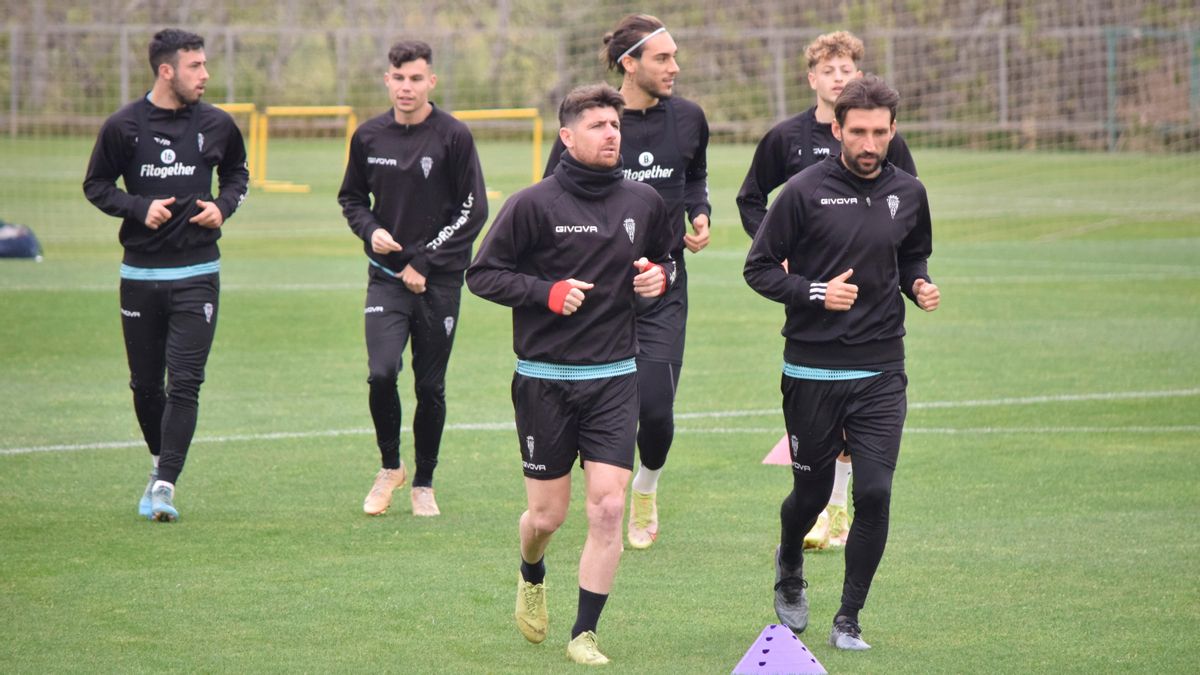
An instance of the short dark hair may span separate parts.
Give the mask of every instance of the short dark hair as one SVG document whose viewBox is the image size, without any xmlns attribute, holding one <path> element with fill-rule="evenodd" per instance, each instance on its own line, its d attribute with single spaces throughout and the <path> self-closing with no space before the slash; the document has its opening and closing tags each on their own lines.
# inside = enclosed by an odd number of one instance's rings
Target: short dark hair
<svg viewBox="0 0 1200 675">
<path fill-rule="evenodd" d="M 646 14 L 630 14 L 621 19 L 615 29 L 604 36 L 603 41 L 604 45 L 600 53 L 600 57 L 610 70 L 615 70 L 622 75 L 626 72 L 620 62 L 621 56 L 640 40 L 650 33 L 664 27 L 663 22 L 654 16 Z M 635 58 L 640 58 L 645 45 L 640 45 L 629 54 Z"/>
<path fill-rule="evenodd" d="M 890 121 L 894 123 L 900 98 L 898 92 L 887 84 L 883 79 L 873 74 L 867 74 L 860 78 L 852 80 L 846 84 L 843 90 L 836 100 L 834 108 L 835 118 L 840 126 L 844 123 L 847 112 L 852 109 L 860 109 L 869 110 L 881 108 L 887 108 L 890 112 Z"/>
<path fill-rule="evenodd" d="M 560 127 L 566 127 L 575 122 L 587 110 L 593 108 L 614 108 L 620 116 L 626 103 L 620 92 L 608 84 L 601 83 L 581 86 L 574 89 L 565 97 L 560 106 L 558 115 Z"/>
<path fill-rule="evenodd" d="M 164 29 L 155 34 L 149 44 L 149 64 L 156 78 L 159 66 L 164 63 L 168 63 L 174 67 L 178 65 L 178 52 L 182 50 L 187 51 L 196 51 L 204 49 L 204 39 L 197 34 L 177 29 Z"/>
<path fill-rule="evenodd" d="M 432 52 L 430 45 L 422 41 L 411 40 L 397 42 L 389 49 L 388 57 L 390 64 L 398 69 L 406 63 L 424 59 L 429 65 L 433 65 Z"/>
</svg>

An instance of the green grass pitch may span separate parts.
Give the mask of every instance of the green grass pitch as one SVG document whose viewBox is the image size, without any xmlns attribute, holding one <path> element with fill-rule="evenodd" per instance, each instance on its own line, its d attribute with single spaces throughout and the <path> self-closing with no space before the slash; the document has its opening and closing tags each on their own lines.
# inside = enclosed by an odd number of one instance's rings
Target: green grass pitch
<svg viewBox="0 0 1200 675">
<path fill-rule="evenodd" d="M 367 265 L 334 200 L 341 174 L 337 142 L 273 141 L 271 177 L 312 184 L 311 195 L 252 194 L 224 231 L 221 321 L 202 394 L 199 431 L 176 497 L 182 520 L 166 527 L 135 516 L 148 465 L 131 409 L 117 309 L 118 223 L 87 205 L 79 189 L 91 139 L 0 140 L 0 218 L 33 226 L 47 249 L 44 263 L 0 260 L 0 672 L 562 672 L 576 597 L 575 571 L 586 524 L 578 500 L 547 555 L 552 635 L 542 646 L 525 644 L 511 621 L 517 563 L 516 522 L 524 497 L 508 390 L 513 362 L 508 311 L 465 294 L 448 384 L 449 416 L 436 483 L 443 517 L 419 521 L 407 514 L 407 490 L 384 518 L 366 518 L 359 508 L 377 466 L 368 410 L 361 312 Z M 823 642 L 840 594 L 843 559 L 838 551 L 808 557 L 813 627 L 801 637 L 831 673 L 1192 672 L 1200 661 L 1200 487 L 1200 210 L 1194 158 L 915 150 L 931 198 L 936 238 L 931 270 L 943 291 L 943 307 L 933 315 L 909 312 L 910 413 L 895 486 L 890 542 L 862 619 L 869 653 L 838 654 Z M 719 145 L 709 149 L 715 235 L 709 249 L 690 258 L 691 318 L 678 401 L 677 439 L 660 486 L 661 538 L 650 551 L 626 551 L 599 633 L 613 673 L 728 673 L 772 616 L 771 592 L 779 503 L 790 488 L 788 469 L 759 463 L 783 430 L 779 404 L 782 308 L 755 295 L 740 278 L 747 240 L 732 202 L 753 149 Z M 528 181 L 528 152 L 522 144 L 484 143 L 481 150 L 489 187 L 510 194 Z M 407 418 L 413 407 L 408 372 L 400 383 Z M 408 429 L 401 450 L 411 463 Z"/>
</svg>

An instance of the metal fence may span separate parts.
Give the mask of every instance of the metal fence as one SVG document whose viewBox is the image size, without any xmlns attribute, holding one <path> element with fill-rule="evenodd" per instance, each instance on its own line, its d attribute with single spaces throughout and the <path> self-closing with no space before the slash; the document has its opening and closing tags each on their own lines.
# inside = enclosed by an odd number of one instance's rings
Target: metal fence
<svg viewBox="0 0 1200 675">
<path fill-rule="evenodd" d="M 902 93 L 902 126 L 916 144 L 975 147 L 1185 151 L 1200 150 L 1200 30 L 1121 27 L 1030 29 L 1003 26 L 974 30 L 857 30 L 867 46 L 865 69 L 885 76 Z M 122 24 L 30 26 L 10 25 L 0 35 L 0 95 L 8 102 L 0 123 L 9 135 L 93 133 L 105 116 L 149 87 L 151 75 L 145 56 L 146 41 L 159 26 Z M 316 28 L 199 25 L 190 28 L 206 36 L 211 75 L 207 100 L 275 105 L 351 105 L 363 116 L 388 107 L 381 83 L 387 48 L 399 36 L 394 28 Z M 536 107 L 551 115 L 560 97 L 572 86 L 606 77 L 595 55 L 607 23 L 547 30 L 511 26 L 499 29 L 427 29 L 403 35 L 427 40 L 433 46 L 439 83 L 433 98 L 446 109 Z M 754 140 L 773 123 L 812 104 L 806 80 L 803 47 L 822 30 L 798 26 L 746 28 L 728 24 L 672 27 L 680 49 L 679 93 L 702 104 L 718 138 Z"/>
</svg>

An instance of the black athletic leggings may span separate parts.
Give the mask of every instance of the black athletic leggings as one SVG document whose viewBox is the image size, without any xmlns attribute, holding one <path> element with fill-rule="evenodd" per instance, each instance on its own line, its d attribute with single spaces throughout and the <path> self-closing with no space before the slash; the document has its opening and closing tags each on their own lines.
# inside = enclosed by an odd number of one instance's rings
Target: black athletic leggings
<svg viewBox="0 0 1200 675">
<path fill-rule="evenodd" d="M 662 469 L 673 441 L 674 428 L 673 415 L 673 403 L 678 384 L 681 365 L 637 359 L 637 371 L 640 400 L 639 425 L 637 439 L 640 463 L 650 470 Z"/>
<path fill-rule="evenodd" d="M 857 458 L 852 455 L 854 518 L 845 550 L 845 573 L 842 600 L 843 606 L 857 610 L 863 608 L 874 575 L 882 558 L 888 534 L 892 481 L 895 470 L 878 462 Z M 781 505 L 781 560 L 786 567 L 796 567 L 802 563 L 803 540 L 827 505 L 834 481 L 834 466 L 831 462 L 828 469 L 811 478 L 794 471 L 794 488 Z"/>
<path fill-rule="evenodd" d="M 219 292 L 219 278 L 216 273 L 174 281 L 143 281 L 122 279 L 120 286 L 122 324 L 135 411 L 144 438 L 151 453 L 159 457 L 158 478 L 174 484 L 182 471 L 197 422 L 199 390 L 205 378 L 205 367 L 215 333 Z"/>
<path fill-rule="evenodd" d="M 369 403 L 384 468 L 398 468 L 400 461 L 401 404 L 397 388 L 397 379 L 403 363 L 404 350 L 411 336 L 412 360 L 416 406 L 413 422 L 413 440 L 416 468 L 413 487 L 431 487 L 446 416 L 445 380 L 457 322 L 461 292 L 460 288 L 428 285 L 423 294 L 413 294 L 396 281 L 371 279 L 366 300 L 365 329 L 369 371 Z"/>
</svg>

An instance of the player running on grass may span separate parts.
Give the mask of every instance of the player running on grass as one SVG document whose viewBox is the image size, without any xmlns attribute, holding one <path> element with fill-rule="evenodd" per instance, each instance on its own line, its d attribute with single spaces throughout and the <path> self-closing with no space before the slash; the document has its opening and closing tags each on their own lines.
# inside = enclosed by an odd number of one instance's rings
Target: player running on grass
<svg viewBox="0 0 1200 675">
<path fill-rule="evenodd" d="M 608 663 L 597 644 L 596 627 L 612 586 L 622 549 L 621 530 L 625 491 L 632 469 L 638 410 L 635 301 L 664 294 L 674 274 L 666 207 L 654 188 L 623 178 L 620 153 L 622 96 L 604 84 L 576 88 L 564 100 L 559 110 L 560 138 L 567 150 L 551 176 L 511 197 L 499 212 L 467 273 L 468 287 L 479 296 L 513 308 L 513 343 L 518 358 L 512 392 L 528 505 L 519 522 L 521 561 L 514 618 L 528 641 L 542 643 L 548 631 L 544 555 L 552 537 L 566 517 L 571 496 L 571 468 L 578 457 L 584 469 L 588 530 L 579 565 L 579 604 L 567 651 L 573 661 L 588 664 Z"/>
<path fill-rule="evenodd" d="M 446 416 L 445 379 L 459 314 L 463 273 L 470 260 L 471 246 L 487 218 L 487 202 L 481 168 L 472 136 L 466 126 L 434 105 L 428 98 L 436 83 L 430 45 L 419 41 L 401 41 L 391 47 L 384 81 L 392 106 L 388 111 L 363 123 L 352 136 L 349 160 L 338 198 L 351 230 L 362 239 L 369 264 L 364 319 L 369 372 L 369 403 L 382 465 L 362 506 L 367 515 L 381 515 L 390 507 L 393 491 L 405 484 L 406 468 L 400 457 L 401 408 L 396 384 L 407 342 L 411 341 L 416 406 L 412 427 L 416 468 L 411 495 L 412 514 L 420 516 L 440 515 L 432 484 Z"/>
<path fill-rule="evenodd" d="M 175 485 L 183 468 L 197 423 L 199 393 L 215 332 L 218 312 L 221 227 L 245 199 L 249 179 L 242 135 L 229 114 L 201 101 L 208 78 L 203 37 L 170 28 L 156 33 L 149 45 L 149 62 L 156 79 L 150 92 L 110 116 L 101 128 L 82 187 L 88 200 L 106 214 L 123 218 L 118 237 L 125 251 L 120 271 L 120 309 L 135 413 L 154 465 L 138 505 L 138 514 L 160 522 L 174 522 L 180 515 L 174 503 Z M 211 194 L 214 168 L 218 178 L 218 195 Z M 118 177 L 123 178 L 124 192 L 114 184 Z"/>
<path fill-rule="evenodd" d="M 641 402 L 637 439 L 639 466 L 632 483 L 628 528 L 628 544 L 637 550 L 650 547 L 659 534 L 656 487 L 674 438 L 673 405 L 682 365 L 688 304 L 684 247 L 696 254 L 708 245 L 711 207 L 708 201 L 706 153 L 709 131 L 704 113 L 697 104 L 673 95 L 675 80 L 680 70 L 675 58 L 678 47 L 660 20 L 650 15 L 628 15 L 605 37 L 601 57 L 608 67 L 622 75 L 620 91 L 627 104 L 621 118 L 621 152 L 626 178 L 649 184 L 657 190 L 667 204 L 672 253 L 678 269 L 676 279 L 666 294 L 640 311 L 637 322 L 637 376 Z M 545 174 L 552 174 L 564 149 L 560 140 L 552 150 Z M 687 233 L 686 223 L 690 222 L 694 233 Z"/>
<path fill-rule="evenodd" d="M 803 575 L 803 539 L 827 504 L 833 484 L 835 459 L 845 445 L 853 461 L 855 521 L 846 546 L 844 588 L 829 640 L 837 649 L 866 650 L 858 620 L 887 540 L 891 489 L 907 407 L 904 362 L 904 295 L 925 311 L 937 310 L 941 295 L 926 273 L 932 242 L 928 197 L 921 183 L 884 159 L 893 136 L 899 95 L 880 78 L 868 76 L 849 82 L 837 100 L 832 131 L 841 144 L 839 153 L 791 177 L 765 216 L 746 259 L 744 275 L 749 285 L 762 295 L 785 305 L 785 362 L 782 380 L 783 408 L 791 452 L 794 487 L 781 506 L 781 541 L 776 553 L 775 609 L 782 623 L 799 633 L 808 625 L 807 583 Z"/>
<path fill-rule="evenodd" d="M 857 64 L 862 61 L 865 51 L 862 41 L 849 32 L 839 31 L 818 36 L 805 50 L 808 83 L 817 95 L 815 106 L 776 125 L 761 139 L 746 177 L 737 197 L 738 206 L 744 228 L 751 237 L 755 235 L 766 212 L 768 194 L 792 176 L 830 156 L 837 156 L 841 144 L 832 132 L 835 101 L 847 82 L 863 75 Z M 847 507 L 847 493 L 851 468 L 850 458 L 843 453 L 839 457 L 829 504 L 805 539 L 805 547 L 813 549 L 844 546 L 849 535 L 850 517 Z M 903 137 L 898 133 L 888 146 L 887 159 L 894 165 L 915 176 L 915 164 Z"/>
</svg>

